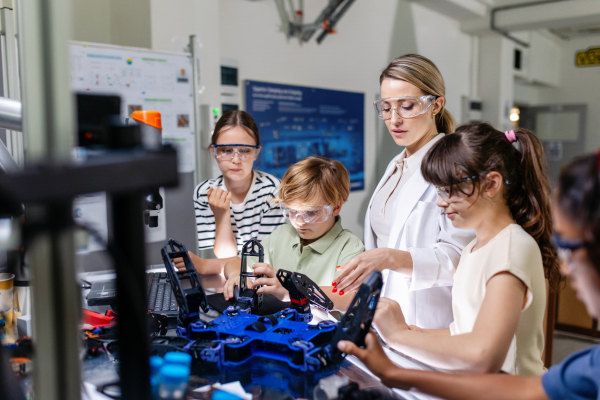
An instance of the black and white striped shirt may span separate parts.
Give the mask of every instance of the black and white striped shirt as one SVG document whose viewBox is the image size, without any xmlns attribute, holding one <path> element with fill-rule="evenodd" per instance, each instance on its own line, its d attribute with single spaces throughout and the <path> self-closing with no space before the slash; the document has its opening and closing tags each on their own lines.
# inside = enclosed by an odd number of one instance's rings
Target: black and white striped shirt
<svg viewBox="0 0 600 400">
<path fill-rule="evenodd" d="M 245 242 L 253 238 L 262 240 L 272 233 L 276 228 L 285 223 L 285 219 L 279 206 L 269 201 L 278 196 L 280 180 L 270 174 L 255 170 L 252 184 L 243 202 L 239 204 L 231 204 L 231 223 L 239 251 Z M 199 246 L 200 250 L 213 248 L 215 241 L 215 217 L 209 206 L 207 194 L 210 187 L 227 190 L 222 175 L 215 179 L 208 179 L 197 186 L 194 192 L 194 200 Z"/>
</svg>

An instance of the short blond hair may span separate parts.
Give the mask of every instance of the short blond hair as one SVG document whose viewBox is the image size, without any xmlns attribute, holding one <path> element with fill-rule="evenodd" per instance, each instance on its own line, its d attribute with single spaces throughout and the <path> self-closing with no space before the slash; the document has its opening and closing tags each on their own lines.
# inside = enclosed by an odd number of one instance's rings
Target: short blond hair
<svg viewBox="0 0 600 400">
<path fill-rule="evenodd" d="M 341 162 L 323 157 L 313 156 L 304 159 L 291 166 L 286 172 L 281 182 L 279 190 L 279 197 L 271 201 L 276 202 L 281 202 L 289 204 L 296 202 L 300 202 L 309 205 L 315 205 L 321 198 L 330 204 L 334 206 L 345 202 L 348 198 L 350 190 L 350 178 L 347 170 Z"/>
</svg>

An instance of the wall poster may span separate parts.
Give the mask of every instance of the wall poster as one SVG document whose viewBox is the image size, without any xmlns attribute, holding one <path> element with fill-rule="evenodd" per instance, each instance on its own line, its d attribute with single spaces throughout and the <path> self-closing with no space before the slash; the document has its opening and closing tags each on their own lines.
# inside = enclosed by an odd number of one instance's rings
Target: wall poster
<svg viewBox="0 0 600 400">
<path fill-rule="evenodd" d="M 287 85 L 245 80 L 245 102 L 246 110 L 255 120 L 260 130 L 262 150 L 255 166 L 259 170 L 272 174 L 281 179 L 288 167 L 306 157 L 314 155 L 322 156 L 340 161 L 349 171 L 352 191 L 364 189 L 364 94 L 360 93 Z"/>
</svg>

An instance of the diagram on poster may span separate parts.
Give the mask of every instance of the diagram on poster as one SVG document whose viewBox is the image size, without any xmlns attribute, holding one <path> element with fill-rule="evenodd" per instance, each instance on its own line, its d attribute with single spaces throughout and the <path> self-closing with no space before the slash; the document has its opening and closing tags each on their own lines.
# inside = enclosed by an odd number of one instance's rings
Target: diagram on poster
<svg viewBox="0 0 600 400">
<path fill-rule="evenodd" d="M 306 157 L 316 155 L 340 161 L 349 171 L 351 183 L 351 190 L 364 190 L 364 94 L 360 93 L 261 82 L 246 80 L 245 85 L 246 111 L 255 119 L 260 131 L 262 149 L 255 168 L 272 174 L 281 179 L 288 167 Z"/>
</svg>

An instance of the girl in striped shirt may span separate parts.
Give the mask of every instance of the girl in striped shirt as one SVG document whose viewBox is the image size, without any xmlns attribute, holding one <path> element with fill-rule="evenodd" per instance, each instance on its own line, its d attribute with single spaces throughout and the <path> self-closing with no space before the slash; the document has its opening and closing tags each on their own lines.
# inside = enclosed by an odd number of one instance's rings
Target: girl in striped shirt
<svg viewBox="0 0 600 400">
<path fill-rule="evenodd" d="M 217 163 L 222 175 L 215 179 L 208 179 L 196 187 L 194 193 L 194 202 L 200 250 L 212 248 L 217 258 L 235 257 L 245 242 L 253 238 L 263 239 L 286 221 L 278 205 L 274 205 L 269 201 L 278 196 L 280 180 L 264 172 L 253 170 L 253 165 L 260 152 L 260 137 L 256 123 L 248 113 L 236 110 L 225 113 L 216 124 L 209 148 Z"/>
</svg>

